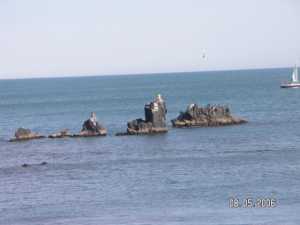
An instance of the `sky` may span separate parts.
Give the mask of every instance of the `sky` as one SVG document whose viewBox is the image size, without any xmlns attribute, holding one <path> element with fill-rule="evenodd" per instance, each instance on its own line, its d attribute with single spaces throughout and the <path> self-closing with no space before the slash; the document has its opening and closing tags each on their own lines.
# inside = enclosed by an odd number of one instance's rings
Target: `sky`
<svg viewBox="0 0 300 225">
<path fill-rule="evenodd" d="M 14 0 L 0 0 L 0 78 L 13 78 L 98 75 L 151 73 L 193 71 L 243 69 L 252 68 L 287 67 L 292 66 L 300 59 L 300 0 L 125 0 Z"/>
</svg>

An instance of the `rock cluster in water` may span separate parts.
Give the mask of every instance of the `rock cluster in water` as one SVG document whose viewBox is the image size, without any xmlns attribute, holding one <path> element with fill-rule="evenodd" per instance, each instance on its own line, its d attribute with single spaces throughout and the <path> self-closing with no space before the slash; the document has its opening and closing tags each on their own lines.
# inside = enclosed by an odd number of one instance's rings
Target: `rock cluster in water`
<svg viewBox="0 0 300 225">
<path fill-rule="evenodd" d="M 90 137 L 101 136 L 105 136 L 107 135 L 107 131 L 97 120 L 96 115 L 95 113 L 91 113 L 91 117 L 83 123 L 83 125 L 80 133 L 79 134 L 75 134 L 71 137 Z"/>
<path fill-rule="evenodd" d="M 47 137 L 50 138 L 54 138 L 52 139 L 57 138 L 61 138 L 72 137 L 73 135 L 69 133 L 69 130 L 67 129 L 63 129 L 65 130 L 62 130 L 57 133 L 52 134 Z"/>
<path fill-rule="evenodd" d="M 205 107 L 198 106 L 197 104 L 190 104 L 187 108 L 185 112 L 181 112 L 179 116 L 175 119 L 171 120 L 173 127 L 179 128 L 190 127 L 203 127 L 220 126 L 241 124 L 247 122 L 246 120 L 239 118 L 233 117 L 230 112 L 230 109 L 226 106 L 212 105 L 208 105 Z M 144 107 L 145 119 L 136 119 L 127 123 L 127 130 L 123 133 L 117 133 L 116 136 L 129 135 L 138 135 L 162 133 L 168 132 L 166 121 L 167 110 L 165 101 L 159 93 L 155 99 Z M 97 120 L 95 113 L 91 113 L 91 117 L 83 123 L 81 131 L 77 134 L 71 134 L 68 129 L 65 129 L 53 134 L 49 135 L 48 138 L 64 138 L 69 137 L 73 138 L 80 137 L 86 137 L 107 136 L 107 129 L 101 125 Z M 20 128 L 15 132 L 15 137 L 9 141 L 19 141 L 43 138 L 46 136 L 35 133 L 28 129 Z"/>
<path fill-rule="evenodd" d="M 81 130 L 79 134 L 70 134 L 68 129 L 65 129 L 56 133 L 50 135 L 47 137 L 53 139 L 57 138 L 76 137 L 89 137 L 102 136 L 106 136 L 107 132 L 107 131 L 97 120 L 96 115 L 95 113 L 91 113 L 91 117 L 83 123 L 82 129 Z M 9 140 L 12 142 L 36 139 L 45 138 L 45 136 L 43 136 L 37 133 L 35 133 L 28 129 L 20 128 L 15 132 L 15 138 Z"/>
<path fill-rule="evenodd" d="M 145 105 L 144 109 L 145 115 L 145 119 L 136 119 L 127 123 L 127 131 L 124 133 L 118 133 L 117 136 L 126 135 L 139 135 L 148 134 L 163 133 L 168 132 L 168 130 L 166 124 L 166 115 L 167 111 L 166 104 L 161 95 L 157 95 L 157 97 L 150 103 Z"/>
<path fill-rule="evenodd" d="M 190 104 L 187 108 L 185 112 L 181 112 L 179 116 L 171 121 L 173 126 L 177 128 L 190 127 L 208 127 L 217 126 L 234 125 L 248 122 L 246 120 L 234 117 L 231 115 L 230 110 L 227 106 L 212 105 L 208 105 L 205 107 L 201 107 L 196 104 Z"/>
<path fill-rule="evenodd" d="M 30 129 L 20 128 L 15 132 L 15 137 L 9 140 L 11 141 L 9 142 L 22 141 L 35 139 L 39 139 L 44 138 L 46 137 L 37 133 L 32 132 Z"/>
</svg>

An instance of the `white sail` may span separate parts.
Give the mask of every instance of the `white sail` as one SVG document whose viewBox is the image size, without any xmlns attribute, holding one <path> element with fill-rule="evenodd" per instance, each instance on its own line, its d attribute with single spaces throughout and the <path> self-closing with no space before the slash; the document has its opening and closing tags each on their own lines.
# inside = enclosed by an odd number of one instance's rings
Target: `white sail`
<svg viewBox="0 0 300 225">
<path fill-rule="evenodd" d="M 297 66 L 295 66 L 292 77 L 292 82 L 299 82 L 298 77 L 298 70 Z"/>
</svg>

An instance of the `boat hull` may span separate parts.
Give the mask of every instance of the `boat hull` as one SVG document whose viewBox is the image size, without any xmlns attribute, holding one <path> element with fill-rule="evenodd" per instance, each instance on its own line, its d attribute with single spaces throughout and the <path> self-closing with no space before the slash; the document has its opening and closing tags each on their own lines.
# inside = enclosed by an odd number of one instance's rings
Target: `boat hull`
<svg viewBox="0 0 300 225">
<path fill-rule="evenodd" d="M 279 87 L 284 88 L 300 88 L 300 83 L 290 83 L 286 84 L 283 84 Z"/>
</svg>

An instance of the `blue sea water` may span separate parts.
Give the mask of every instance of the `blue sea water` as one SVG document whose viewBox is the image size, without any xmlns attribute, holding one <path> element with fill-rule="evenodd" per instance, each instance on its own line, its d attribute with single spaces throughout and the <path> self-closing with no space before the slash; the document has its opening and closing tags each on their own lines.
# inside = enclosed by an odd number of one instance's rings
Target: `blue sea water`
<svg viewBox="0 0 300 225">
<path fill-rule="evenodd" d="M 300 89 L 279 89 L 280 82 L 290 78 L 291 69 L 259 70 L 166 74 L 93 77 L 14 80 L 0 80 L 0 224 L 41 225 L 66 224 L 79 225 L 161 225 L 281 225 L 300 225 L 300 109 L 299 105 Z M 195 102 L 199 104 L 228 104 L 234 114 L 250 121 L 245 125 L 214 128 L 180 129 L 171 129 L 168 134 L 149 136 L 114 137 L 115 132 L 126 131 L 126 122 L 132 119 L 143 117 L 143 105 L 152 100 L 155 93 L 160 93 L 166 98 L 168 109 L 168 120 L 172 119 L 190 103 Z M 74 133 L 79 131 L 84 120 L 89 117 L 90 111 L 95 111 L 99 119 L 108 129 L 109 135 L 103 138 L 49 140 L 45 139 L 11 144 L 7 141 L 18 127 L 26 127 L 45 135 L 67 127 Z M 271 198 L 276 200 L 276 208 L 229 208 L 229 199 L 233 197 L 243 199 Z M 27 168 L 20 167 L 24 163 L 33 165 Z M 43 167 L 38 164 L 44 161 L 49 163 Z"/>
</svg>

